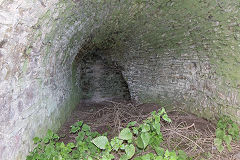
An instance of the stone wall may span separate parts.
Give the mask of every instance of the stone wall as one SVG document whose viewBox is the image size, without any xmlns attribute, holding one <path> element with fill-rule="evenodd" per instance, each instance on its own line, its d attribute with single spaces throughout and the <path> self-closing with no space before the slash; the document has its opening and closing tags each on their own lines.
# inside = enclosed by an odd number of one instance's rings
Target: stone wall
<svg viewBox="0 0 240 160">
<path fill-rule="evenodd" d="M 127 84 L 121 73 L 121 69 L 114 65 L 114 62 L 110 62 L 105 60 L 105 58 L 101 56 L 101 51 L 94 51 L 85 55 L 80 63 L 81 64 L 81 68 L 79 70 L 81 75 L 78 81 L 79 81 L 81 88 L 82 93 L 80 94 L 82 95 L 82 99 L 88 101 L 100 102 L 106 100 L 130 100 L 130 96 Z"/>
<path fill-rule="evenodd" d="M 47 129 L 51 128 L 57 130 L 64 121 L 74 107 L 82 99 L 81 74 L 81 58 L 94 49 L 105 50 L 102 56 L 111 61 L 116 61 L 118 66 L 122 68 L 123 75 L 128 84 L 132 99 L 140 102 L 157 102 L 164 105 L 184 107 L 194 113 L 211 118 L 223 114 L 227 114 L 240 123 L 239 93 L 240 79 L 240 60 L 239 29 L 240 25 L 239 2 L 235 0 L 214 1 L 210 0 L 174 0 L 170 1 L 166 0 L 159 1 L 151 0 L 147 3 L 143 0 L 117 0 L 107 1 L 85 0 L 81 1 L 63 0 L 0 0 L 0 159 L 6 160 L 23 159 L 33 146 L 32 140 L 33 136 L 41 136 L 45 134 Z"/>
<path fill-rule="evenodd" d="M 101 23 L 94 21 L 94 17 L 99 19 L 104 17 L 106 11 L 103 6 L 96 10 L 97 7 L 86 1 L 81 3 L 72 1 L 57 0 L 43 1 L 32 1 L 20 0 L 16 1 L 2 0 L 0 2 L 0 94 L 0 160 L 6 160 L 23 159 L 33 146 L 32 138 L 35 136 L 43 136 L 49 128 L 55 130 L 59 128 L 71 111 L 80 100 L 80 92 L 77 88 L 74 82 L 76 72 L 72 72 L 75 66 L 72 63 L 81 46 L 93 30 Z M 90 11 L 94 8 L 95 15 Z"/>
</svg>

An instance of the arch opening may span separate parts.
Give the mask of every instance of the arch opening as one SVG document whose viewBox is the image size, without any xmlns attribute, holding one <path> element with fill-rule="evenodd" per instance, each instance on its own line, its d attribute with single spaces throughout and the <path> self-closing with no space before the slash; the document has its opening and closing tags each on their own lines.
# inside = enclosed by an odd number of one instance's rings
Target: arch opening
<svg viewBox="0 0 240 160">
<path fill-rule="evenodd" d="M 129 92 L 127 83 L 124 78 L 122 74 L 121 68 L 115 65 L 114 66 L 114 62 L 110 62 L 102 56 L 102 52 L 104 52 L 105 51 L 96 50 L 92 52 L 85 55 L 82 59 L 80 63 L 81 67 L 80 68 L 80 83 L 82 94 L 82 100 L 86 101 L 90 101 L 99 102 L 106 100 L 122 100 L 129 101 L 130 99 L 130 94 Z"/>
</svg>

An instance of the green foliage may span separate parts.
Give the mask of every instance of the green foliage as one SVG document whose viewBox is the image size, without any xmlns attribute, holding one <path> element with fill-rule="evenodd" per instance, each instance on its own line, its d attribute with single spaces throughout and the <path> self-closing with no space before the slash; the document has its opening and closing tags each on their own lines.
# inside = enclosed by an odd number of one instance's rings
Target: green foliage
<svg viewBox="0 0 240 160">
<path fill-rule="evenodd" d="M 220 153 L 221 152 L 224 150 L 224 145 L 225 143 L 229 151 L 231 151 L 231 144 L 232 140 L 239 141 L 239 128 L 237 124 L 231 120 L 231 118 L 227 116 L 222 116 L 219 120 L 217 124 L 216 134 L 216 138 L 214 139 L 214 143 Z"/>
<path fill-rule="evenodd" d="M 157 155 L 152 153 L 145 154 L 145 155 L 134 158 L 134 160 L 190 160 L 192 159 L 188 157 L 185 152 L 184 152 L 180 150 L 178 152 L 172 151 L 171 152 L 167 150 L 165 152 L 164 149 L 162 149 L 162 153 L 161 155 Z"/>
<path fill-rule="evenodd" d="M 120 132 L 119 137 L 119 139 L 126 140 L 131 140 L 132 138 L 132 133 L 129 128 L 125 128 Z"/>
<path fill-rule="evenodd" d="M 102 149 L 106 149 L 106 145 L 110 142 L 108 142 L 108 138 L 105 136 L 98 136 L 100 137 L 96 137 L 96 138 L 92 140 L 92 144 L 93 142 L 98 148 Z"/>
<path fill-rule="evenodd" d="M 164 108 L 158 112 L 152 112 L 152 115 L 145 120 L 142 124 L 137 125 L 137 122 L 130 122 L 127 127 L 122 129 L 118 136 L 108 141 L 107 134 L 100 135 L 99 133 L 95 132 L 91 132 L 90 126 L 89 126 L 81 121 L 77 122 L 73 125 L 71 127 L 70 133 L 77 135 L 75 139 L 76 141 L 75 143 L 71 142 L 67 144 L 62 143 L 64 142 L 59 142 L 59 136 L 55 134 L 50 130 L 49 130 L 44 138 L 35 137 L 33 140 L 36 145 L 35 149 L 31 152 L 27 158 L 27 160 L 42 160 L 63 159 L 72 160 L 76 159 L 97 160 L 110 160 L 115 159 L 115 155 L 120 156 L 120 160 L 126 160 L 131 159 L 140 160 L 187 160 L 188 158 L 186 154 L 182 151 L 177 151 L 179 152 L 165 150 L 162 148 L 160 148 L 160 144 L 163 140 L 162 134 L 160 129 L 161 127 L 161 119 L 167 122 L 171 122 L 171 120 L 168 116 Z M 146 154 L 141 156 L 136 157 L 140 153 L 152 149 L 156 152 Z"/>
</svg>

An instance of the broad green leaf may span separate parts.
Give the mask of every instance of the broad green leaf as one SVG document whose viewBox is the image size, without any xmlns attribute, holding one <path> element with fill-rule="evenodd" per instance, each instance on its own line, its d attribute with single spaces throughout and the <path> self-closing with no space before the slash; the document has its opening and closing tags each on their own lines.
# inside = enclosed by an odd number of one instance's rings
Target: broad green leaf
<svg viewBox="0 0 240 160">
<path fill-rule="evenodd" d="M 128 127 L 136 126 L 134 125 L 138 122 L 134 121 L 131 121 L 133 122 L 129 122 L 127 126 Z"/>
<path fill-rule="evenodd" d="M 74 143 L 71 142 L 67 144 L 67 147 L 71 149 L 75 147 Z"/>
<path fill-rule="evenodd" d="M 154 147 L 154 149 L 158 156 L 162 156 L 163 157 L 165 152 L 166 151 L 162 148 L 158 146 L 159 147 Z"/>
<path fill-rule="evenodd" d="M 222 144 L 222 139 L 216 138 L 214 139 L 214 143 L 220 153 L 221 152 L 225 149 L 224 148 Z"/>
<path fill-rule="evenodd" d="M 150 140 L 150 142 L 149 143 L 153 146 L 151 147 L 156 147 L 160 146 L 160 145 L 163 140 L 162 134 L 160 133 L 161 134 L 157 135 L 152 134 Z"/>
<path fill-rule="evenodd" d="M 149 143 L 150 139 L 150 134 L 147 132 L 145 132 L 141 134 L 141 138 L 143 143 L 143 148 L 146 148 Z"/>
<path fill-rule="evenodd" d="M 48 129 L 47 134 L 46 136 L 50 139 L 53 137 L 53 133 L 50 129 L 49 131 Z"/>
<path fill-rule="evenodd" d="M 216 138 L 214 139 L 214 143 L 217 147 L 218 146 L 222 145 L 222 139 Z"/>
<path fill-rule="evenodd" d="M 171 120 L 168 116 L 167 114 L 164 114 L 162 117 L 164 120 L 170 123 L 171 121 Z"/>
<path fill-rule="evenodd" d="M 144 145 L 140 134 L 137 138 L 136 143 L 137 147 L 143 149 L 144 149 Z"/>
<path fill-rule="evenodd" d="M 160 127 L 160 123 L 156 122 L 158 123 L 155 123 L 154 122 L 153 127 L 156 131 L 156 132 L 158 135 L 161 134 Z"/>
<path fill-rule="evenodd" d="M 88 157 L 88 160 L 93 160 L 93 158 L 92 157 Z"/>
<path fill-rule="evenodd" d="M 230 144 L 227 144 L 227 148 L 231 153 L 232 149 L 232 148 Z"/>
<path fill-rule="evenodd" d="M 118 150 L 123 142 L 123 140 L 121 140 L 116 137 L 112 139 L 110 143 L 113 149 L 113 150 L 118 151 Z"/>
<path fill-rule="evenodd" d="M 97 146 L 98 148 L 102 149 L 106 149 L 106 145 L 108 144 L 108 140 L 106 136 L 100 136 L 95 138 L 91 141 L 91 142 Z"/>
<path fill-rule="evenodd" d="M 73 125 L 81 127 L 83 125 L 83 121 L 79 121 L 77 122 Z"/>
<path fill-rule="evenodd" d="M 157 115 L 155 117 L 154 115 L 155 123 L 160 123 L 160 117 L 161 116 Z"/>
<path fill-rule="evenodd" d="M 170 156 L 170 152 L 167 150 L 169 149 L 166 150 L 164 155 L 166 156 L 164 157 L 169 157 Z"/>
<path fill-rule="evenodd" d="M 50 141 L 48 137 L 45 137 L 43 140 L 43 142 L 46 144 L 50 142 L 48 141 Z"/>
<path fill-rule="evenodd" d="M 65 148 L 65 145 L 62 141 L 59 146 L 61 148 Z"/>
<path fill-rule="evenodd" d="M 136 127 L 131 128 L 133 129 L 133 133 L 136 135 L 138 135 L 138 128 Z"/>
<path fill-rule="evenodd" d="M 77 141 L 82 141 L 83 140 L 85 136 L 85 132 L 84 131 L 80 131 L 78 134 L 77 138 L 76 136 Z"/>
<path fill-rule="evenodd" d="M 71 129 L 70 133 L 76 133 L 79 129 L 80 131 L 80 127 L 79 126 L 75 127 L 77 126 L 72 126 Z"/>
<path fill-rule="evenodd" d="M 120 132 L 119 137 L 119 139 L 126 140 L 131 140 L 132 138 L 132 134 L 130 129 L 129 128 L 125 128 Z"/>
<path fill-rule="evenodd" d="M 35 137 L 33 138 L 34 144 L 36 144 L 38 143 L 42 141 L 41 140 L 39 137 Z"/>
<path fill-rule="evenodd" d="M 127 154 L 127 159 L 131 159 L 135 153 L 135 146 L 134 148 L 133 144 L 129 145 L 128 144 L 125 148 L 126 156 Z"/>
<path fill-rule="evenodd" d="M 121 160 L 128 160 L 127 155 L 125 154 L 121 156 L 120 159 Z"/>
<path fill-rule="evenodd" d="M 224 135 L 224 137 L 223 138 L 227 145 L 231 145 L 230 144 L 232 140 L 232 136 L 230 135 Z"/>
<path fill-rule="evenodd" d="M 224 139 L 223 138 L 225 134 L 224 130 L 223 130 L 219 128 L 217 128 L 216 131 L 216 137 L 220 139 Z"/>
<path fill-rule="evenodd" d="M 224 150 L 224 146 L 222 145 L 218 146 L 217 147 L 217 148 L 220 153 Z"/>
<path fill-rule="evenodd" d="M 159 117 L 160 116 L 166 113 L 165 108 L 162 108 L 160 112 L 158 112 Z"/>
<path fill-rule="evenodd" d="M 125 145 L 123 144 L 121 144 L 120 147 L 121 150 L 125 150 Z"/>
<path fill-rule="evenodd" d="M 146 154 L 142 156 L 141 159 L 144 160 L 150 160 L 151 158 L 150 154 Z"/>
<path fill-rule="evenodd" d="M 177 160 L 177 156 L 175 151 L 171 151 L 170 154 L 170 160 Z"/>
<path fill-rule="evenodd" d="M 86 124 L 83 124 L 82 129 L 82 131 L 90 131 L 90 126 Z"/>
<path fill-rule="evenodd" d="M 60 137 L 56 134 L 54 134 L 53 137 L 54 139 L 59 140 Z"/>
<path fill-rule="evenodd" d="M 80 154 L 80 152 L 76 150 L 73 150 L 72 153 L 72 157 L 75 159 L 79 158 Z"/>
<path fill-rule="evenodd" d="M 161 156 L 156 156 L 154 160 L 163 160 L 165 159 Z M 184 160 L 185 160 L 185 159 L 184 158 Z"/>
<path fill-rule="evenodd" d="M 153 117 L 156 115 L 156 111 L 152 111 L 151 114 Z"/>
<path fill-rule="evenodd" d="M 142 127 L 142 132 L 146 132 L 150 131 L 150 125 L 146 124 L 145 123 Z"/>
</svg>

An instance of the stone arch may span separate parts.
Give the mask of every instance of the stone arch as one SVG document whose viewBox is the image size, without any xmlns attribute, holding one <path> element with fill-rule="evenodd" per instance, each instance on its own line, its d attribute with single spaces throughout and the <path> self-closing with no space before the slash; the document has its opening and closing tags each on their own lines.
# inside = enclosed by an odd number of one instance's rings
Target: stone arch
<svg viewBox="0 0 240 160">
<path fill-rule="evenodd" d="M 142 0 L 131 1 L 127 0 L 115 1 L 92 0 L 74 1 L 64 0 L 32 1 L 20 0 L 16 1 L 0 0 L 0 7 L 0 131 L 0 159 L 23 159 L 33 145 L 31 139 L 35 136 L 42 136 L 49 127 L 57 130 L 81 98 L 81 91 L 76 85 L 78 66 L 75 62 L 83 56 L 79 52 L 84 53 L 96 48 L 105 50 L 103 56 L 114 62 L 123 69 L 122 74 L 128 85 L 131 98 L 140 103 L 149 101 L 171 106 L 180 106 L 194 113 L 210 119 L 222 114 L 228 114 L 235 120 L 239 122 L 240 111 L 239 106 L 239 56 L 239 2 L 225 0 L 221 2 L 209 0 L 205 1 L 196 0 L 170 1 L 163 0 L 159 1 L 152 0 L 147 3 Z"/>
</svg>

